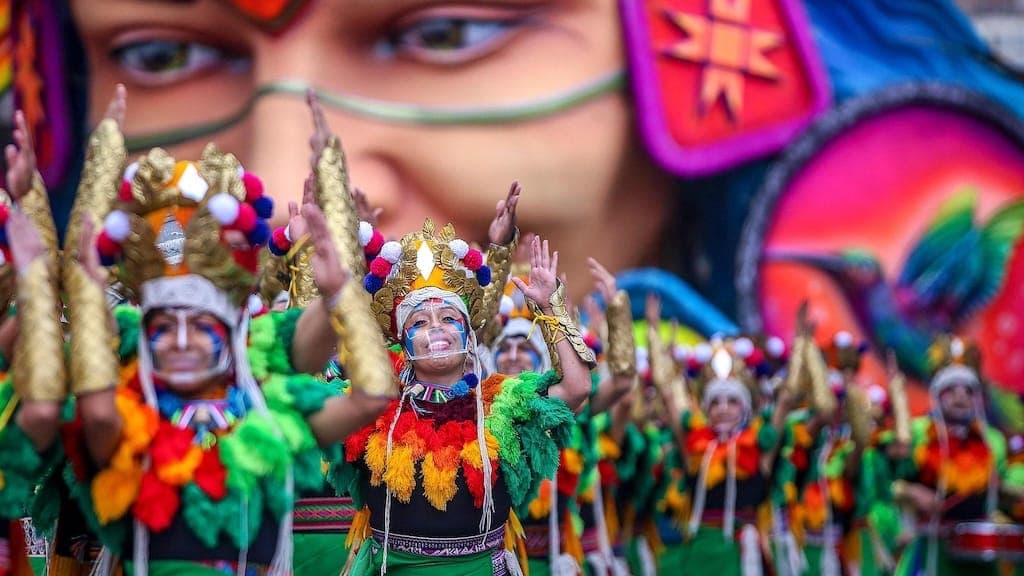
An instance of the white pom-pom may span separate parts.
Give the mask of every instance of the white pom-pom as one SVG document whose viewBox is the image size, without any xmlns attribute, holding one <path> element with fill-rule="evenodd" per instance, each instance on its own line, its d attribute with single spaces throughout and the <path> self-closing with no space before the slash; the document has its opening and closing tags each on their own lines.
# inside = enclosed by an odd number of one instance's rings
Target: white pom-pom
<svg viewBox="0 0 1024 576">
<path fill-rule="evenodd" d="M 239 212 L 239 203 L 234 197 L 226 193 L 218 193 L 211 198 L 208 203 L 208 209 L 212 216 L 223 226 L 227 226 L 233 224 L 237 219 Z"/>
<path fill-rule="evenodd" d="M 835 334 L 833 341 L 835 345 L 839 347 L 845 348 L 851 346 L 854 340 L 853 336 L 850 332 L 846 331 L 840 331 Z"/>
<path fill-rule="evenodd" d="M 868 396 L 871 404 L 876 405 L 884 404 L 887 398 L 887 393 L 883 387 L 876 385 L 871 385 L 868 389 Z"/>
<path fill-rule="evenodd" d="M 286 225 L 283 233 L 286 239 L 289 243 L 292 243 L 293 241 L 291 236 L 290 225 Z"/>
<path fill-rule="evenodd" d="M 646 348 L 638 346 L 635 350 L 637 365 L 637 370 L 642 373 L 649 370 L 649 362 L 648 351 Z"/>
<path fill-rule="evenodd" d="M 402 251 L 401 244 L 396 241 L 390 241 L 383 244 L 380 252 L 380 256 L 390 263 L 394 264 L 398 262 L 401 256 Z"/>
<path fill-rule="evenodd" d="M 0 266 L 3 266 L 7 264 L 7 260 L 2 251 L 0 251 Z"/>
<path fill-rule="evenodd" d="M 707 343 L 701 342 L 696 345 L 693 350 L 693 356 L 695 360 L 701 364 L 706 364 L 711 358 L 713 351 L 712 347 Z"/>
<path fill-rule="evenodd" d="M 134 177 L 139 167 L 139 162 L 133 162 L 126 167 L 124 173 L 123 180 L 130 182 Z"/>
<path fill-rule="evenodd" d="M 779 358 L 785 353 L 785 344 L 783 340 L 775 335 L 767 339 L 765 346 L 768 355 L 774 358 Z"/>
<path fill-rule="evenodd" d="M 754 351 L 754 343 L 748 338 L 744 337 L 740 337 L 733 342 L 733 351 L 741 358 L 748 358 Z"/>
<path fill-rule="evenodd" d="M 363 247 L 367 246 L 373 237 L 373 228 L 371 224 L 364 221 L 360 221 L 358 226 L 358 237 L 360 246 Z"/>
<path fill-rule="evenodd" d="M 506 295 L 502 295 L 501 300 L 499 306 L 499 315 L 506 316 L 510 315 L 514 308 L 514 303 L 512 298 Z"/>
<path fill-rule="evenodd" d="M 108 237 L 112 240 L 119 243 L 123 243 L 130 233 L 130 225 L 128 216 L 124 211 L 116 210 L 108 214 L 104 220 L 104 229 Z"/>
<path fill-rule="evenodd" d="M 689 347 L 682 345 L 674 345 L 672 348 L 672 353 L 673 357 L 676 362 L 682 362 L 687 361 L 693 351 Z"/>
<path fill-rule="evenodd" d="M 264 304 L 262 300 L 259 296 L 255 294 L 251 294 L 247 301 L 247 307 L 250 314 L 253 315 L 257 314 L 263 310 Z"/>
<path fill-rule="evenodd" d="M 243 177 L 245 173 L 245 169 L 244 168 L 240 163 L 237 168 L 237 176 L 240 181 Z"/>
<path fill-rule="evenodd" d="M 449 247 L 454 253 L 456 257 L 460 260 L 464 258 L 468 252 L 469 248 L 468 244 L 464 241 L 460 239 L 456 239 L 449 242 Z"/>
</svg>

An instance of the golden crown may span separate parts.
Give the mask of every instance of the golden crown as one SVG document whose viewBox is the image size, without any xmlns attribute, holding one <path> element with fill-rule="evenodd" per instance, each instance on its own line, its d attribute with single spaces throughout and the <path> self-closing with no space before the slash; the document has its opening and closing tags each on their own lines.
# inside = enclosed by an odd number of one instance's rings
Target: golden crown
<svg viewBox="0 0 1024 576">
<path fill-rule="evenodd" d="M 483 262 L 483 254 L 456 236 L 454 228 L 450 223 L 438 231 L 431 220 L 427 218 L 421 231 L 407 234 L 399 241 L 389 241 L 380 245 L 379 251 L 369 249 L 367 256 L 370 260 L 368 273 L 364 278 L 364 287 L 372 296 L 371 310 L 386 335 L 395 338 L 401 327 L 396 325 L 394 314 L 396 306 L 413 291 L 430 287 L 447 291 L 460 296 L 469 312 L 469 321 L 473 329 L 479 329 L 488 319 L 483 304 L 484 287 L 491 283 L 491 271 Z M 372 246 L 369 240 L 373 235 L 361 229 L 360 240 L 364 246 Z"/>
</svg>

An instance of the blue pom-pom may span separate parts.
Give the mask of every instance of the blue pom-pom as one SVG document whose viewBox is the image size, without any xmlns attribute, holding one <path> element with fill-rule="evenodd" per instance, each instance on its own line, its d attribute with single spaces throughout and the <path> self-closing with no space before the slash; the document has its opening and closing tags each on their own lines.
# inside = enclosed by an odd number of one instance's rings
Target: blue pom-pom
<svg viewBox="0 0 1024 576">
<path fill-rule="evenodd" d="M 756 365 L 755 369 L 755 373 L 757 377 L 762 378 L 768 377 L 772 375 L 772 364 L 767 361 L 762 361 Z"/>
<path fill-rule="evenodd" d="M 273 216 L 274 204 L 273 199 L 268 196 L 263 196 L 252 202 L 253 208 L 259 217 L 265 219 L 269 219 Z"/>
<path fill-rule="evenodd" d="M 374 294 L 382 288 L 384 283 L 383 279 L 372 274 L 367 274 L 364 278 L 364 287 L 369 294 Z"/>
<path fill-rule="evenodd" d="M 0 226 L 0 245 L 4 246 L 8 246 L 8 239 L 7 235 L 6 226 Z"/>
<path fill-rule="evenodd" d="M 490 284 L 492 279 L 492 274 L 490 269 L 487 265 L 482 265 L 476 272 L 476 277 L 478 282 L 480 286 L 486 286 Z"/>
<path fill-rule="evenodd" d="M 475 388 L 479 385 L 479 380 L 476 374 L 470 373 L 463 376 L 462 382 L 465 382 L 469 388 Z"/>
<path fill-rule="evenodd" d="M 99 261 L 102 266 L 107 267 L 114 266 L 112 265 L 116 264 L 117 258 L 114 256 L 105 255 L 99 252 Z"/>
<path fill-rule="evenodd" d="M 701 371 L 700 367 L 688 366 L 687 369 L 687 376 L 692 379 L 698 377 Z"/>
<path fill-rule="evenodd" d="M 464 381 L 460 381 L 451 386 L 450 391 L 453 397 L 462 397 L 467 395 L 470 389 Z"/>
<path fill-rule="evenodd" d="M 271 235 L 271 229 L 265 220 L 259 219 L 253 229 L 247 236 L 247 240 L 251 246 L 261 246 L 267 244 Z"/>
</svg>

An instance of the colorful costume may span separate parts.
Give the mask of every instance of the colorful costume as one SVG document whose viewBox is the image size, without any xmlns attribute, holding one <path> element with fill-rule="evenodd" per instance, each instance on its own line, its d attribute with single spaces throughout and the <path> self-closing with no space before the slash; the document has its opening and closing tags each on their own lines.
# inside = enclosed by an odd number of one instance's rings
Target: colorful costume
<svg viewBox="0 0 1024 576">
<path fill-rule="evenodd" d="M 542 479 L 554 475 L 558 462 L 558 445 L 566 443 L 573 414 L 561 400 L 546 397 L 546 390 L 558 380 L 554 372 L 539 374 L 526 372 L 512 378 L 496 373 L 479 382 L 479 361 L 473 360 L 460 381 L 448 386 L 418 380 L 415 372 L 417 327 L 405 328 L 407 318 L 426 307 L 457 311 L 448 320 L 461 339 L 461 347 L 451 353 L 471 355 L 477 349 L 475 333 L 488 318 L 483 288 L 491 283 L 491 269 L 482 263 L 482 254 L 455 237 L 452 226 L 437 231 L 429 220 L 421 231 L 378 247 L 363 283 L 373 297 L 372 308 L 388 338 L 398 346 L 393 348 L 394 367 L 403 385 L 401 398 L 393 402 L 381 417 L 345 442 L 345 465 L 331 472 L 332 483 L 339 492 L 349 491 L 360 511 L 352 531 L 353 540 L 361 545 L 351 572 L 357 575 L 385 573 L 503 574 L 517 563 L 509 550 L 520 528 L 516 516 L 537 493 Z"/>
<path fill-rule="evenodd" d="M 292 364 L 292 341 L 302 309 L 263 315 L 250 321 L 247 305 L 259 275 L 259 251 L 271 233 L 265 221 L 274 207 L 257 178 L 243 171 L 233 157 L 208 146 L 199 162 L 176 162 L 157 148 L 128 168 L 117 187 L 123 150 L 120 136 L 110 121 L 103 122 L 94 137 L 76 213 L 80 221 L 89 209 L 104 222 L 96 245 L 102 262 L 116 265 L 121 280 L 141 306 L 120 306 L 114 312 L 120 344 L 112 352 L 106 342 L 72 331 L 73 390 L 80 393 L 110 386 L 95 379 L 96 371 L 74 371 L 75 364 L 115 362 L 115 406 L 121 422 L 120 437 L 110 461 L 95 469 L 79 436 L 66 445 L 71 466 L 62 473 L 89 522 L 112 556 L 122 556 L 126 572 L 140 574 L 288 573 L 292 567 L 291 527 L 294 493 L 322 486 L 321 455 L 335 461 L 342 456 L 339 445 L 322 450 L 306 419 L 340 391 L 311 375 L 296 372 Z M 179 347 L 186 340 L 185 314 L 200 313 L 217 320 L 204 329 L 213 349 L 214 364 L 195 376 L 158 365 L 154 348 L 163 328 L 146 325 L 148 314 L 176 314 Z M 66 269 L 78 289 L 69 290 L 72 322 L 108 330 L 106 310 L 93 317 L 101 288 Z M 198 397 L 181 397 L 172 386 L 195 377 L 215 387 Z M 332 313 L 344 316 L 345 304 L 339 302 Z M 372 357 L 373 340 L 363 343 Z"/>
</svg>

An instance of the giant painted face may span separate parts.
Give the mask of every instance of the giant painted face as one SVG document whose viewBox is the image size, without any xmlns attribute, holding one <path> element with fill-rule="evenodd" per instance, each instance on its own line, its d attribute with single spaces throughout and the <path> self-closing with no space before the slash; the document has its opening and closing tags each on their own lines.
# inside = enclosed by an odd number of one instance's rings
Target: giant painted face
<svg viewBox="0 0 1024 576">
<path fill-rule="evenodd" d="M 273 26 L 263 25 L 234 5 L 259 5 L 221 0 L 72 0 L 73 15 L 89 59 L 91 120 L 98 121 L 116 82 L 127 84 L 129 104 L 125 130 L 130 148 L 162 145 L 179 157 L 195 157 L 208 139 L 235 153 L 247 169 L 266 175 L 267 188 L 279 201 L 299 199 L 309 166 L 310 115 L 301 95 L 307 86 L 318 89 L 332 128 L 343 140 L 353 180 L 383 211 L 381 226 L 388 235 L 416 228 L 425 216 L 455 223 L 470 239 L 484 240 L 496 201 L 517 178 L 527 190 L 519 209 L 520 227 L 539 232 L 560 248 L 571 277 L 585 277 L 584 255 L 594 254 L 614 270 L 638 264 L 656 254 L 671 183 L 669 177 L 655 168 L 634 140 L 629 101 L 621 79 L 624 61 L 616 0 L 425 1 L 313 0 L 296 7 L 287 2 L 265 2 Z M 628 244 L 616 241 L 622 234 L 633 239 Z M 282 18 L 274 18 L 274 7 L 280 4 Z"/>
</svg>

